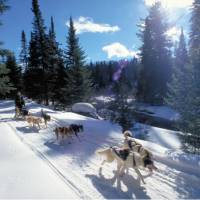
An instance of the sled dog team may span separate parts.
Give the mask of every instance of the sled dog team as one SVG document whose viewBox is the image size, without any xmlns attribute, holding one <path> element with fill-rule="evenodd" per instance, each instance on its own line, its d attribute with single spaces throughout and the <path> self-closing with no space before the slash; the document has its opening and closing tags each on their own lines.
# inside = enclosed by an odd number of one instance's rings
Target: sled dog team
<svg viewBox="0 0 200 200">
<path fill-rule="evenodd" d="M 117 162 L 117 171 L 118 175 L 122 176 L 125 172 L 126 168 L 128 172 L 128 168 L 133 168 L 142 182 L 145 183 L 142 175 L 139 170 L 139 168 L 146 168 L 151 172 L 153 172 L 153 170 L 157 170 L 157 168 L 154 164 L 153 160 L 153 156 L 151 152 L 145 148 L 132 137 L 132 133 L 130 131 L 126 131 L 122 134 L 124 135 L 124 139 L 123 146 L 121 147 L 113 146 L 108 148 L 96 150 L 96 154 L 101 155 L 105 158 L 104 159 L 102 163 L 102 165 L 107 162 L 108 163 L 115 161 Z M 42 123 L 42 118 L 44 121 L 44 123 L 47 128 L 47 122 L 51 120 L 51 117 L 47 114 L 41 109 L 41 117 L 36 117 L 31 114 L 26 110 L 21 110 L 21 112 L 16 108 L 15 118 L 16 117 L 21 116 L 28 122 L 29 126 L 33 126 L 37 125 L 40 130 L 40 123 Z M 74 135 L 80 140 L 79 136 L 78 135 L 79 132 L 83 132 L 83 125 L 71 124 L 68 126 L 60 127 L 56 127 L 54 130 L 56 137 L 58 141 L 61 136 L 62 141 L 65 137 L 68 137 L 72 139 L 73 134 Z"/>
<path fill-rule="evenodd" d="M 123 147 L 119 147 L 115 146 L 103 149 L 100 149 L 96 151 L 96 153 L 103 156 L 104 158 L 102 165 L 107 162 L 108 163 L 115 161 L 117 162 L 117 171 L 118 175 L 123 176 L 124 172 L 125 174 L 125 169 L 132 168 L 134 169 L 141 181 L 145 184 L 144 179 L 142 175 L 139 170 L 139 168 L 147 168 L 152 174 L 153 170 L 157 170 L 157 168 L 154 164 L 153 160 L 153 156 L 151 152 L 145 148 L 133 138 L 131 133 L 130 131 L 126 131 L 122 134 L 124 135 L 124 140 Z"/>
<path fill-rule="evenodd" d="M 51 120 L 51 118 L 48 114 L 44 113 L 43 109 L 41 109 L 41 117 L 34 116 L 34 115 L 30 113 L 27 109 L 23 108 L 20 110 L 17 106 L 15 109 L 15 114 L 14 118 L 17 118 L 22 117 L 22 119 L 24 119 L 28 122 L 29 126 L 33 126 L 37 125 L 39 129 L 41 128 L 40 125 L 42 122 L 42 118 L 44 121 L 44 123 L 47 128 L 47 122 Z"/>
<path fill-rule="evenodd" d="M 41 117 L 38 117 L 31 114 L 28 110 L 24 109 L 21 110 L 16 107 L 15 114 L 15 118 L 20 117 L 21 117 L 27 121 L 30 127 L 31 126 L 36 126 L 40 129 L 41 128 L 40 125 L 44 119 L 44 123 L 47 129 L 47 121 L 48 123 L 51 119 L 50 115 L 46 114 L 43 110 L 42 108 L 41 111 Z M 80 140 L 79 136 L 78 135 L 79 132 L 83 132 L 83 125 L 71 124 L 69 126 L 63 127 L 56 127 L 54 130 L 56 137 L 57 141 L 58 140 L 60 136 L 63 141 L 64 137 L 69 137 L 72 139 L 73 134 L 74 135 Z"/>
</svg>

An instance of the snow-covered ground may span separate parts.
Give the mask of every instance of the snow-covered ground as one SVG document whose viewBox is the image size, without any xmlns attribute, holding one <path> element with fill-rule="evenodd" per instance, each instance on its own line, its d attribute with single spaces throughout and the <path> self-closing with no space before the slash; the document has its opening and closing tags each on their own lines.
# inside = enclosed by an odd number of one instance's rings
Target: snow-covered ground
<svg viewBox="0 0 200 200">
<path fill-rule="evenodd" d="M 178 113 L 174 110 L 171 108 L 167 106 L 154 106 L 142 104 L 140 105 L 139 103 L 138 108 L 138 110 L 140 110 L 144 112 L 150 112 L 147 114 L 154 116 L 165 119 L 172 121 L 175 121 L 179 119 L 180 117 L 179 113 Z"/>
<path fill-rule="evenodd" d="M 54 170 L 50 174 L 56 173 L 66 185 L 67 190 L 70 194 L 83 199 L 106 198 L 119 199 L 117 198 L 150 199 L 148 198 L 158 199 L 200 198 L 200 192 L 199 188 L 200 182 L 200 157 L 183 153 L 180 149 L 180 144 L 178 139 L 172 131 L 151 127 L 144 127 L 148 129 L 150 141 L 137 140 L 154 153 L 155 163 L 159 170 L 151 176 L 144 170 L 140 171 L 144 175 L 146 184 L 140 183 L 135 172 L 131 169 L 129 174 L 119 177 L 116 174 L 116 163 L 107 164 L 100 169 L 101 158 L 94 153 L 98 148 L 107 147 L 111 145 L 120 145 L 123 139 L 119 126 L 114 125 L 107 121 L 93 119 L 69 112 L 58 112 L 44 107 L 42 108 L 53 118 L 46 129 L 43 125 L 41 130 L 34 128 L 28 126 L 27 122 L 20 120 L 17 121 L 13 119 L 14 113 L 14 106 L 12 101 L 0 101 L 0 123 L 10 127 L 12 133 L 10 137 L 3 143 L 8 143 L 17 135 L 23 143 L 35 152 L 35 155 L 40 156 L 44 162 Z M 63 142 L 57 142 L 53 130 L 57 126 L 63 126 L 72 123 L 84 124 L 84 132 L 80 134 L 81 143 L 76 137 L 72 141 L 66 140 Z M 31 102 L 26 105 L 34 115 L 40 115 L 41 106 Z M 40 174 L 43 170 L 38 167 L 35 169 L 32 165 L 32 170 L 36 173 Z M 1 137 L 4 137 L 4 131 L 9 131 L 1 126 L 0 129 Z M 17 179 L 23 181 L 23 174 L 20 173 Z M 5 182 L 7 181 L 1 179 L 0 184 Z M 0 159 L 6 155 L 0 154 Z M 9 179 L 6 184 L 10 184 Z M 12 176 L 16 176 L 12 172 Z M 56 197 L 52 195 L 52 198 Z"/>
<path fill-rule="evenodd" d="M 0 144 L 0 158 L 1 162 L 0 173 L 0 197 L 5 199 L 10 198 L 14 199 L 18 198 L 22 199 L 39 198 L 71 198 L 78 198 L 75 192 L 61 180 L 58 177 L 52 170 L 48 165 L 47 165 L 36 155 L 26 146 L 21 142 L 11 127 L 4 122 L 0 123 L 0 131 L 1 135 Z"/>
</svg>

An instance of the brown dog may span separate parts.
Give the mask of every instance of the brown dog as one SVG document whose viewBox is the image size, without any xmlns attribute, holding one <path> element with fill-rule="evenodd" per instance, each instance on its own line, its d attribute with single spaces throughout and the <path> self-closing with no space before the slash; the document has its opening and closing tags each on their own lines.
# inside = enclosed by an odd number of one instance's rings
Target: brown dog
<svg viewBox="0 0 200 200">
<path fill-rule="evenodd" d="M 65 136 L 72 138 L 73 130 L 69 127 L 56 127 L 54 130 L 54 131 L 56 135 L 57 141 L 59 138 L 60 135 L 62 139 L 63 140 Z"/>
<path fill-rule="evenodd" d="M 29 126 L 33 125 L 31 126 L 37 125 L 40 130 L 40 123 L 42 123 L 42 119 L 39 117 L 28 115 L 30 116 L 26 116 L 26 118 L 25 118 L 29 125 Z"/>
</svg>

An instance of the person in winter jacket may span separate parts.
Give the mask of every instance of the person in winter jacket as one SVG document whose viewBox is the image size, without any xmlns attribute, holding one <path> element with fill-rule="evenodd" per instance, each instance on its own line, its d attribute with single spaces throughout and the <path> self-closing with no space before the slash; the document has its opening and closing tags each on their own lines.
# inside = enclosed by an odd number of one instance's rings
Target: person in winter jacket
<svg viewBox="0 0 200 200">
<path fill-rule="evenodd" d="M 21 96 L 21 92 L 18 91 L 16 96 L 15 99 L 15 108 L 18 108 L 21 113 L 23 106 L 25 106 L 25 102 L 22 95 Z"/>
</svg>

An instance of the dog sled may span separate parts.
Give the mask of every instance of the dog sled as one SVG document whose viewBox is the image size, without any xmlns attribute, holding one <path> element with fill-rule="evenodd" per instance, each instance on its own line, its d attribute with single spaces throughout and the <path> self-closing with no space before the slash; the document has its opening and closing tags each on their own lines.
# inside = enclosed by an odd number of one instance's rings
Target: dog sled
<svg viewBox="0 0 200 200">
<path fill-rule="evenodd" d="M 15 113 L 14 118 L 17 119 L 24 119 L 25 117 L 26 116 L 27 116 L 29 112 L 28 113 L 28 109 L 24 106 L 25 107 L 21 107 L 23 108 L 21 109 L 17 107 L 15 109 Z"/>
</svg>

